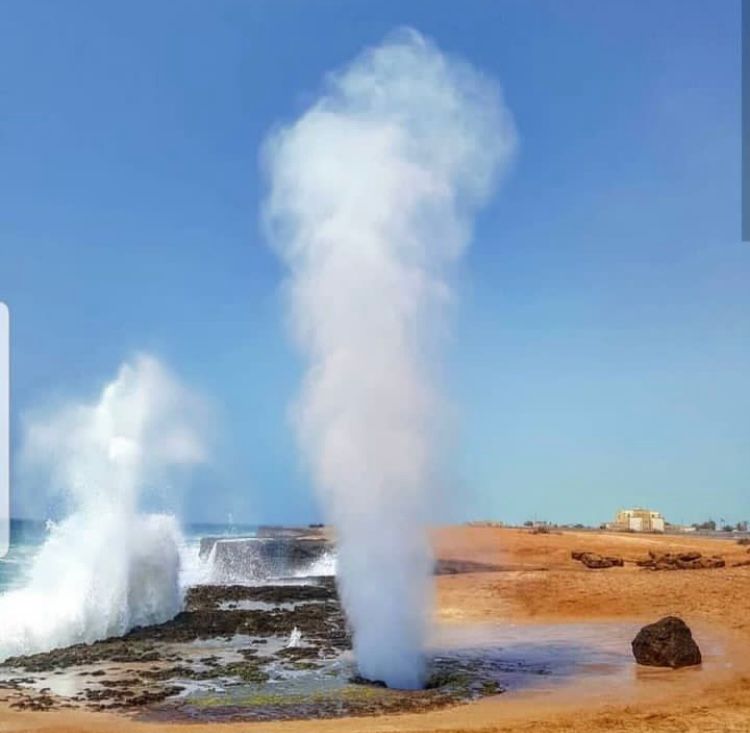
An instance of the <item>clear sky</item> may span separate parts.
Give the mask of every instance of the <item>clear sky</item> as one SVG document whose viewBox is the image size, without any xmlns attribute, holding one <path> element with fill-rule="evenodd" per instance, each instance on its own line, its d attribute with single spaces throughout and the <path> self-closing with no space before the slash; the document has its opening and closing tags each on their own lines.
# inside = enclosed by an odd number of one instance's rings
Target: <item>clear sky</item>
<svg viewBox="0 0 750 733">
<path fill-rule="evenodd" d="M 484 211 L 458 280 L 461 301 L 447 358 L 446 387 L 455 412 L 455 450 L 446 517 L 600 522 L 622 505 L 645 504 L 663 510 L 671 521 L 750 518 L 750 243 L 740 242 L 740 6 L 739 1 L 455 0 L 211 0 L 149 1 L 6 0 L 0 8 L 0 296 L 12 309 L 13 427 L 27 408 L 69 395 L 92 395 L 133 351 L 150 350 L 217 402 L 223 428 L 215 467 L 197 478 L 184 507 L 189 519 L 310 522 L 318 517 L 311 489 L 298 460 L 287 414 L 303 367 L 287 341 L 279 285 L 283 272 L 261 236 L 258 215 L 263 189 L 257 151 L 269 127 L 297 116 L 316 96 L 322 76 L 402 24 L 411 25 L 500 80 L 519 129 L 520 149 L 514 169 L 492 204 Z M 25 513 L 35 488 L 15 485 L 15 513 Z"/>
</svg>

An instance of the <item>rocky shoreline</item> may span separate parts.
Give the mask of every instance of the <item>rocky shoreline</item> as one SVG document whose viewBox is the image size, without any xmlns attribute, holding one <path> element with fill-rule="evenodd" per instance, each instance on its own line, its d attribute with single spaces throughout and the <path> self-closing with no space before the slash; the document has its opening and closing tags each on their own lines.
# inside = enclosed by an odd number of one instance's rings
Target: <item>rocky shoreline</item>
<svg viewBox="0 0 750 733">
<path fill-rule="evenodd" d="M 497 681 L 474 663 L 437 658 L 431 661 L 431 677 L 425 689 L 412 692 L 393 690 L 356 678 L 350 652 L 351 640 L 333 577 L 320 577 L 294 582 L 255 586 L 231 585 L 203 585 L 190 588 L 185 599 L 185 610 L 166 623 L 134 629 L 124 636 L 5 660 L 0 666 L 0 701 L 22 710 L 88 709 L 94 711 L 115 711 L 149 719 L 172 720 L 263 720 L 376 714 L 425 710 L 455 704 L 502 691 Z"/>
</svg>

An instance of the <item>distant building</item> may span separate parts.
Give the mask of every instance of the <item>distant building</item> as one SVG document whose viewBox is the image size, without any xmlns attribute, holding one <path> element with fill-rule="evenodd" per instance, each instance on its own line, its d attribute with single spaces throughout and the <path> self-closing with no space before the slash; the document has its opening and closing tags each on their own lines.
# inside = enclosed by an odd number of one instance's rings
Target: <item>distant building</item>
<svg viewBox="0 0 750 733">
<path fill-rule="evenodd" d="M 610 525 L 611 529 L 641 532 L 664 532 L 665 526 L 665 522 L 661 513 L 647 509 L 641 508 L 621 509 L 616 515 L 614 522 Z"/>
</svg>

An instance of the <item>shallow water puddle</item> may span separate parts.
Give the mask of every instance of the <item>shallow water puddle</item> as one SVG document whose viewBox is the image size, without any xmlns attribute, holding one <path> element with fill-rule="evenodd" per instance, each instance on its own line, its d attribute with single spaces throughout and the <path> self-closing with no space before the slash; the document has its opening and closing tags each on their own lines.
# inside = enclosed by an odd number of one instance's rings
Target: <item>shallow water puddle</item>
<svg viewBox="0 0 750 733">
<path fill-rule="evenodd" d="M 631 641 L 644 623 L 594 621 L 583 623 L 540 624 L 514 624 L 467 626 L 443 625 L 436 627 L 430 645 L 439 654 L 466 656 L 479 655 L 492 664 L 498 673 L 498 680 L 507 692 L 502 699 L 504 705 L 517 695 L 531 694 L 535 700 L 557 701 L 562 694 L 567 702 L 587 700 L 609 700 L 628 701 L 639 697 L 662 694 L 676 685 L 694 684 L 699 686 L 747 662 L 749 649 L 742 651 L 722 633 L 708 627 L 696 626 L 692 629 L 703 654 L 703 665 L 677 670 L 642 667 L 635 663 L 631 650 Z"/>
<path fill-rule="evenodd" d="M 503 686 L 509 691 L 530 687 L 548 686 L 574 678 L 612 676 L 630 673 L 635 667 L 629 644 L 641 625 L 632 623 L 593 622 L 582 624 L 513 624 L 470 626 L 443 625 L 436 628 L 430 645 L 435 654 L 455 658 L 479 658 L 498 670 Z"/>
</svg>

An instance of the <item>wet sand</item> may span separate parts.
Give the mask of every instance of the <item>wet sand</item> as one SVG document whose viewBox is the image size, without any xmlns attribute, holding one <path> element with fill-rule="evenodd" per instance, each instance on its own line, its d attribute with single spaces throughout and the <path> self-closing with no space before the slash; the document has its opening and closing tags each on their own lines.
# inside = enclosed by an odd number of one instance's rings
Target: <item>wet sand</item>
<svg viewBox="0 0 750 733">
<path fill-rule="evenodd" d="M 579 532 L 533 534 L 524 530 L 453 527 L 435 531 L 437 554 L 444 561 L 482 563 L 500 570 L 440 576 L 436 579 L 437 595 L 435 646 L 495 642 L 511 660 L 545 655 L 558 643 L 561 656 L 570 655 L 576 663 L 555 675 L 541 676 L 530 684 L 510 685 L 505 693 L 472 703 L 426 713 L 328 720 L 192 725 L 189 731 L 332 731 L 537 731 L 597 733 L 620 731 L 678 733 L 703 731 L 750 732 L 750 566 L 654 573 L 629 564 L 624 567 L 593 571 L 570 559 L 572 549 L 619 555 L 628 560 L 640 559 L 649 551 L 700 551 L 707 555 L 721 554 L 729 565 L 750 559 L 746 548 L 730 541 L 703 538 Z M 629 640 L 638 626 L 668 614 L 680 615 L 690 624 L 706 658 L 701 668 L 674 671 L 639 668 L 629 660 Z M 185 725 L 134 721 L 119 715 L 73 711 L 21 712 L 0 707 L 0 731 L 186 731 Z"/>
</svg>

